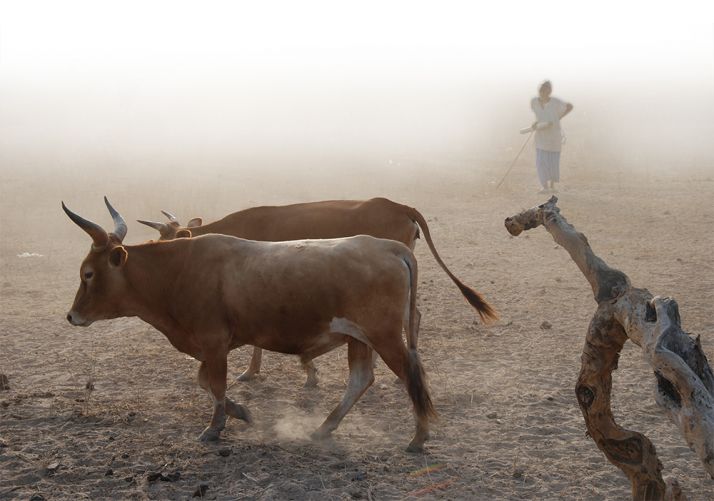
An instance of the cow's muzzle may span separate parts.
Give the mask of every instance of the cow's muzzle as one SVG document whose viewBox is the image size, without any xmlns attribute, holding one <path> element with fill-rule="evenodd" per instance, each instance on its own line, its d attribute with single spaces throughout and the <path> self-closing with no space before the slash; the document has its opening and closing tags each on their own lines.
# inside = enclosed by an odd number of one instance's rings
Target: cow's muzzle
<svg viewBox="0 0 714 501">
<path fill-rule="evenodd" d="M 70 311 L 66 317 L 69 323 L 75 326 L 81 326 L 85 327 L 91 325 L 92 321 L 84 319 L 81 315 L 74 311 Z"/>
</svg>

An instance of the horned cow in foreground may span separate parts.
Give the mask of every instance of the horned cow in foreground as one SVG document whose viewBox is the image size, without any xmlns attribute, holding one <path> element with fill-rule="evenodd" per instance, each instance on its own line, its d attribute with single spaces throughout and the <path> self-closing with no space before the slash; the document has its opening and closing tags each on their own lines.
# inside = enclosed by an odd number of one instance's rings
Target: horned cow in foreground
<svg viewBox="0 0 714 501">
<path fill-rule="evenodd" d="M 417 332 L 416 317 L 417 263 L 410 249 L 398 242 L 366 236 L 327 240 L 303 240 L 288 242 L 256 242 L 223 235 L 210 235 L 130 246 L 121 244 L 127 232 L 126 223 L 104 198 L 116 226 L 112 234 L 61 205 L 68 216 L 93 238 L 92 248 L 80 267 L 81 284 L 67 318 L 72 325 L 87 326 L 100 319 L 137 316 L 163 333 L 177 349 L 201 361 L 197 381 L 213 398 L 213 414 L 209 425 L 200 436 L 201 441 L 217 440 L 229 416 L 250 422 L 249 410 L 226 396 L 227 358 L 229 351 L 245 344 L 311 359 L 348 343 L 349 382 L 343 399 L 313 435 L 320 439 L 330 434 L 373 381 L 373 352 L 379 355 L 387 365 L 405 384 L 416 414 L 416 433 L 407 450 L 421 451 L 428 436 L 429 420 L 435 414 L 416 347 Z M 404 343 L 401 333 L 403 322 L 408 326 L 408 348 Z"/>
<path fill-rule="evenodd" d="M 362 234 L 399 241 L 413 250 L 421 228 L 430 251 L 439 265 L 457 286 L 469 303 L 473 306 L 484 321 L 496 320 L 497 314 L 481 295 L 461 282 L 446 266 L 439 255 L 432 240 L 427 222 L 419 210 L 382 198 L 374 198 L 366 201 L 336 200 L 295 204 L 283 206 L 266 206 L 250 208 L 233 213 L 217 221 L 204 225 L 201 218 L 192 219 L 183 227 L 170 212 L 162 211 L 169 219 L 168 223 L 139 220 L 139 222 L 159 231 L 161 240 L 171 240 L 178 237 L 196 236 L 213 233 L 229 235 L 257 241 L 281 241 L 305 239 L 322 239 L 354 236 Z M 260 347 L 255 346 L 249 367 L 238 379 L 249 380 L 260 371 L 262 353 Z M 304 360 L 303 365 L 308 375 L 306 386 L 317 385 L 316 369 L 311 360 Z M 418 326 L 420 315 L 417 310 L 415 320 Z"/>
</svg>

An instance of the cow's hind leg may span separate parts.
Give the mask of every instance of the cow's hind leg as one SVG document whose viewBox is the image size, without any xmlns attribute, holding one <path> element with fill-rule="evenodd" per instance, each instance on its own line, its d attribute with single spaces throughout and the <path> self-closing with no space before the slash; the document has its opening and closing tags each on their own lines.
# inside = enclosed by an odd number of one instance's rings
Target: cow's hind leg
<svg viewBox="0 0 714 501">
<path fill-rule="evenodd" d="M 436 415 L 428 390 L 424 371 L 416 350 L 407 350 L 400 336 L 384 336 L 374 340 L 374 348 L 390 369 L 405 383 L 410 398 L 413 404 L 416 422 L 416 430 L 415 435 L 406 450 L 410 452 L 423 452 L 424 444 L 429 437 L 429 420 Z"/>
<path fill-rule="evenodd" d="M 407 307 L 403 321 L 403 330 L 408 340 L 409 332 L 409 311 Z M 421 314 L 418 308 L 416 308 L 415 311 L 414 321 L 416 325 L 416 329 L 417 337 L 415 338 L 415 342 L 418 341 L 418 336 L 420 325 L 421 318 Z M 400 377 L 396 377 L 395 384 L 404 383 L 404 378 Z"/>
<path fill-rule="evenodd" d="M 410 236 L 405 242 L 412 252 L 415 250 L 416 241 L 419 237 L 419 228 L 417 224 L 412 222 L 412 226 Z M 405 307 L 405 312 L 403 322 L 404 333 L 405 333 L 408 340 L 409 332 L 409 303 Z M 415 308 L 415 314 L 414 321 L 416 325 L 416 331 L 418 335 L 420 323 L 421 318 L 421 314 L 418 308 Z"/>
<path fill-rule="evenodd" d="M 334 409 L 324 422 L 312 435 L 313 438 L 320 439 L 328 437 L 339 425 L 341 421 L 356 402 L 374 381 L 372 349 L 362 342 L 350 338 L 348 342 L 349 379 L 346 391 L 342 400 L 338 406 Z"/>
<path fill-rule="evenodd" d="M 303 352 L 300 356 L 301 363 L 307 375 L 307 379 L 304 386 L 307 388 L 316 387 L 318 383 L 317 374 L 317 370 L 314 364 L 313 360 L 318 357 L 340 346 L 346 342 L 349 336 L 335 334 L 326 337 L 318 344 L 307 351 Z"/>
<path fill-rule="evenodd" d="M 218 440 L 220 433 L 225 427 L 226 415 L 248 422 L 252 421 L 249 411 L 243 406 L 234 402 L 225 396 L 226 386 L 227 364 L 226 358 L 201 363 L 198 373 L 198 382 L 201 387 L 207 391 L 212 398 L 214 407 L 211 421 L 209 425 L 200 435 L 199 440 L 204 441 L 214 441 Z"/>
<path fill-rule="evenodd" d="M 237 379 L 240 381 L 248 381 L 253 379 L 260 371 L 262 360 L 262 349 L 258 347 L 254 347 L 253 352 L 248 369 L 245 370 Z"/>
<path fill-rule="evenodd" d="M 421 318 L 421 314 L 419 309 L 415 307 L 414 323 L 415 321 L 416 329 L 417 336 L 414 342 L 418 341 L 418 335 L 420 326 Z M 408 331 L 408 322 L 407 320 L 408 316 L 405 316 L 404 326 L 404 330 L 407 337 L 407 339 L 409 334 Z M 415 343 L 415 347 L 416 349 L 416 345 Z"/>
</svg>

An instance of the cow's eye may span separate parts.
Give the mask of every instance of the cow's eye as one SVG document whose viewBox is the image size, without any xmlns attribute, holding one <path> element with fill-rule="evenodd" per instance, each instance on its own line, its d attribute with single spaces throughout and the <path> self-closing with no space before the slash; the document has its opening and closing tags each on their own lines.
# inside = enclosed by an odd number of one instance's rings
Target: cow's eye
<svg viewBox="0 0 714 501">
<path fill-rule="evenodd" d="M 92 278 L 94 273 L 92 271 L 88 271 L 84 273 L 84 279 L 87 280 L 91 279 Z"/>
</svg>

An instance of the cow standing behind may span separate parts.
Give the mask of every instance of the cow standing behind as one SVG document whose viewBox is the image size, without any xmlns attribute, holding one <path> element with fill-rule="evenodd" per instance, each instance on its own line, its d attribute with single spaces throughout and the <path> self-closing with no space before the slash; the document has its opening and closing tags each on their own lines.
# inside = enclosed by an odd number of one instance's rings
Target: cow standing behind
<svg viewBox="0 0 714 501">
<path fill-rule="evenodd" d="M 373 381 L 373 355 L 374 351 L 405 384 L 416 414 L 416 433 L 407 450 L 420 452 L 428 435 L 429 419 L 435 414 L 416 347 L 417 334 L 416 313 L 417 263 L 410 249 L 398 242 L 366 236 L 328 240 L 306 240 L 287 242 L 258 242 L 214 234 L 194 238 L 127 246 L 121 243 L 127 232 L 126 223 L 104 198 L 116 226 L 111 234 L 62 206 L 67 215 L 93 238 L 92 248 L 80 267 L 81 282 L 67 320 L 74 325 L 87 326 L 97 320 L 136 315 L 162 332 L 177 349 L 201 361 L 197 381 L 213 398 L 213 414 L 209 425 L 200 436 L 202 441 L 217 440 L 228 416 L 247 421 L 251 420 L 247 409 L 226 396 L 227 358 L 229 351 L 245 344 L 311 359 L 348 343 L 349 382 L 343 399 L 312 436 L 320 439 L 330 434 Z M 408 349 L 401 336 L 403 321 L 408 327 Z"/>
<path fill-rule="evenodd" d="M 266 206 L 250 208 L 233 213 L 217 221 L 204 225 L 201 218 L 192 218 L 184 228 L 170 212 L 162 211 L 169 219 L 168 223 L 139 220 L 139 222 L 159 231 L 161 240 L 171 240 L 178 237 L 198 236 L 213 233 L 229 235 L 257 241 L 282 241 L 306 239 L 322 239 L 354 236 L 362 234 L 399 241 L 413 250 L 421 228 L 428 246 L 437 262 L 455 284 L 484 321 L 497 319 L 497 314 L 481 295 L 461 282 L 446 266 L 439 255 L 432 240 L 427 222 L 418 210 L 383 198 L 374 198 L 366 201 L 336 200 L 304 203 L 281 206 Z M 251 379 L 261 369 L 262 349 L 255 346 L 248 369 L 237 378 L 243 381 Z M 308 374 L 305 386 L 317 385 L 317 371 L 312 361 L 303 359 L 303 366 Z M 419 325 L 420 315 L 417 309 L 415 322 Z"/>
</svg>

